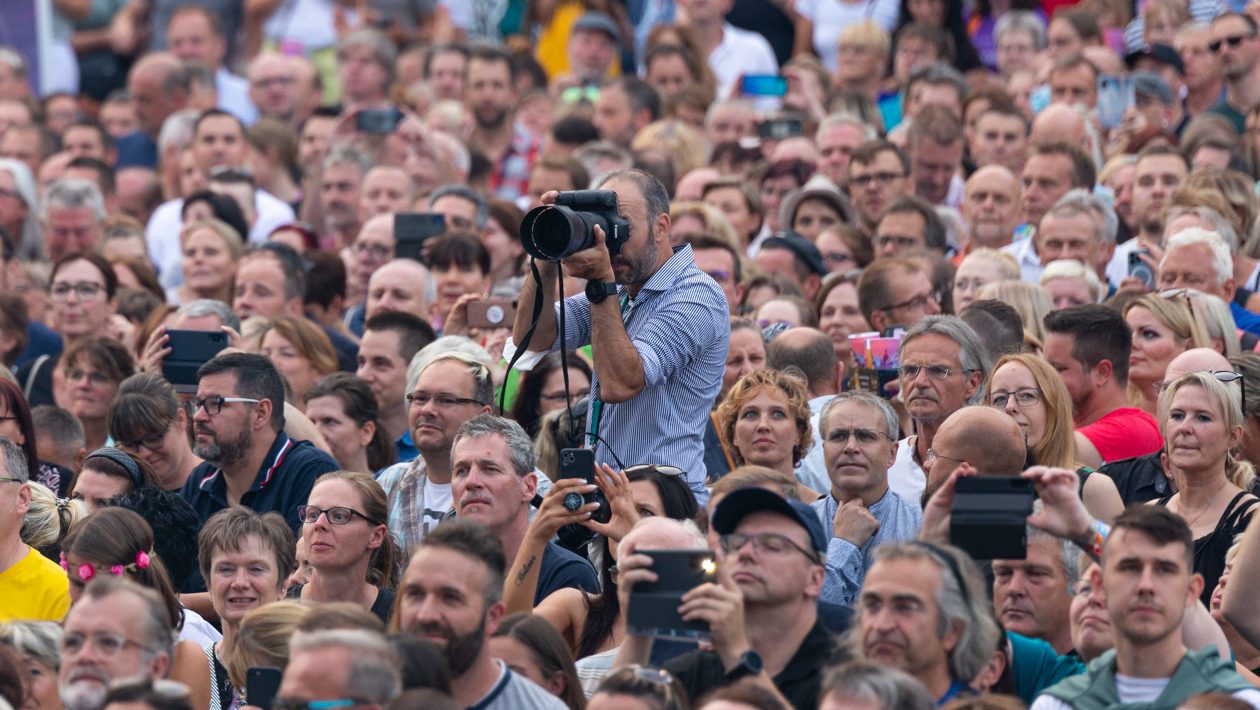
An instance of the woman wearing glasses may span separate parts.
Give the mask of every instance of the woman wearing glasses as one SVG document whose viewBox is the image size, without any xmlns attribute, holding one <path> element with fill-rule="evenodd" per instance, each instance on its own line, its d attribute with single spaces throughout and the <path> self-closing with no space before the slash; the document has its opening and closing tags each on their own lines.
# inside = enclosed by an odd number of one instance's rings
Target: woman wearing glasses
<svg viewBox="0 0 1260 710">
<path fill-rule="evenodd" d="M 1072 414 L 1072 399 L 1062 379 L 1045 360 L 1033 354 L 1016 354 L 1002 357 L 994 367 L 984 402 L 1005 412 L 1014 419 L 1024 433 L 1034 463 L 1077 471 L 1081 479 L 1080 495 L 1086 507 L 1095 518 L 1109 523 L 1125 506 L 1114 483 L 1107 475 L 1094 475 L 1094 471 L 1083 466 L 1078 458 Z"/>
<path fill-rule="evenodd" d="M 1193 372 L 1174 381 L 1160 396 L 1160 410 L 1166 413 L 1161 424 L 1169 466 L 1177 471 L 1178 493 L 1159 499 L 1155 504 L 1167 507 L 1187 520 L 1194 538 L 1194 571 L 1202 575 L 1205 582 L 1201 600 L 1207 605 L 1224 569 L 1226 554 L 1235 536 L 1244 532 L 1251 519 L 1258 499 L 1249 492 L 1255 479 L 1255 468 L 1246 461 L 1237 459 L 1232 452 L 1241 444 L 1244 430 L 1240 387 L 1231 382 L 1221 382 L 1212 372 Z"/>
<path fill-rule="evenodd" d="M 510 414 L 526 431 L 531 438 L 537 436 L 540 420 L 547 413 L 565 409 L 567 405 L 575 403 L 590 392 L 592 373 L 589 363 L 574 350 L 565 354 L 568 366 L 569 391 L 565 392 L 560 352 L 556 351 L 548 354 L 531 370 L 522 377 L 518 394 L 513 404 Z"/>
<path fill-rule="evenodd" d="M 384 490 L 368 473 L 339 471 L 321 475 L 311 490 L 307 504 L 298 507 L 298 516 L 303 522 L 302 534 L 309 564 L 314 568 L 310 583 L 289 590 L 288 596 L 313 605 L 335 602 L 352 602 L 367 608 L 387 623 L 393 606 L 399 566 L 399 554 L 387 528 L 388 509 Z"/>
<path fill-rule="evenodd" d="M 171 385 L 158 374 L 140 373 L 128 378 L 119 386 L 118 395 L 110 409 L 107 421 L 109 433 L 120 449 L 145 462 L 153 470 L 160 486 L 168 490 L 179 490 L 193 470 L 204 461 L 192 451 L 188 435 L 188 411 L 181 404 Z"/>
<path fill-rule="evenodd" d="M 105 446 L 108 439 L 108 414 L 122 381 L 134 374 L 135 366 L 131 354 L 121 343 L 109 338 L 91 336 L 71 343 L 60 357 L 58 371 L 54 377 L 54 397 L 58 405 L 68 410 L 76 416 L 83 426 L 86 449 L 91 450 Z"/>
<path fill-rule="evenodd" d="M 217 219 L 203 219 L 184 227 L 180 233 L 184 285 L 178 289 L 178 302 L 186 304 L 198 299 L 208 299 L 231 303 L 233 294 L 234 274 L 243 249 L 242 237 L 229 224 Z"/>
<path fill-rule="evenodd" d="M 1124 310 L 1123 315 L 1132 333 L 1132 349 L 1129 362 L 1129 396 L 1131 403 L 1154 416 L 1159 395 L 1158 386 L 1163 382 L 1166 368 L 1173 358 L 1191 348 L 1213 346 L 1202 326 L 1195 317 L 1187 297 L 1179 296 L 1167 298 L 1154 294 L 1147 294 L 1131 302 Z"/>
</svg>

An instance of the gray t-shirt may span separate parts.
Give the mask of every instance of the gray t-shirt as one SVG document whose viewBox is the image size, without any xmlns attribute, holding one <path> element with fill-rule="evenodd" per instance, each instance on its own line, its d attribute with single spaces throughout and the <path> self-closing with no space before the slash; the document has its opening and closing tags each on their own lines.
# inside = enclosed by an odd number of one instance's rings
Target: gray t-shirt
<svg viewBox="0 0 1260 710">
<path fill-rule="evenodd" d="M 470 706 L 467 710 L 516 710 L 527 708 L 534 710 L 566 710 L 566 706 L 560 700 L 526 678 L 513 672 L 501 661 L 495 661 L 500 665 L 501 671 L 499 679 L 485 696 Z"/>
</svg>

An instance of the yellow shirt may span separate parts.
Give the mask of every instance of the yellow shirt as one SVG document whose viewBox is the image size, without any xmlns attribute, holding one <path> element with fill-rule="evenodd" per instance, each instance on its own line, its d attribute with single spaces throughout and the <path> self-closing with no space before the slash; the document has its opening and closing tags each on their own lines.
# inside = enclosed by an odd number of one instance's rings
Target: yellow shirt
<svg viewBox="0 0 1260 710">
<path fill-rule="evenodd" d="M 33 548 L 28 548 L 28 553 L 16 564 L 0 573 L 0 621 L 21 620 L 36 620 L 60 622 L 68 610 L 70 603 L 68 577 L 59 565 L 49 560 Z"/>
</svg>

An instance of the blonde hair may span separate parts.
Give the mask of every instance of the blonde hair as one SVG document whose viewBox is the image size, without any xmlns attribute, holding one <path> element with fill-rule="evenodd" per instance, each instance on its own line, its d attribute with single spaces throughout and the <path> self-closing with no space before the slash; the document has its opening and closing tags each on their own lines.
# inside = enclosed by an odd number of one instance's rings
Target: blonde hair
<svg viewBox="0 0 1260 710">
<path fill-rule="evenodd" d="M 846 44 L 856 44 L 874 47 L 885 59 L 890 55 L 892 42 L 890 34 L 877 23 L 869 19 L 864 21 L 848 24 L 841 31 L 837 40 L 837 48 Z"/>
<path fill-rule="evenodd" d="M 1071 396 L 1058 373 L 1042 357 L 1032 354 L 1022 353 L 1003 356 L 994 366 L 992 372 L 996 374 L 1000 368 L 1007 364 L 1017 364 L 1027 368 L 1041 393 L 1041 402 L 1046 409 L 1045 429 L 1039 441 L 1030 447 L 1036 464 L 1054 467 L 1074 469 L 1079 466 L 1074 436 L 1073 407 Z M 984 394 L 984 402 L 991 403 L 992 381 L 990 376 Z"/>
<path fill-rule="evenodd" d="M 1160 395 L 1159 410 L 1167 419 L 1174 398 L 1177 392 L 1186 387 L 1198 387 L 1203 389 L 1214 408 L 1224 419 L 1227 430 L 1244 427 L 1241 388 L 1231 383 L 1220 382 L 1212 373 L 1200 371 L 1186 374 L 1175 381 Z M 1225 477 L 1229 482 L 1245 491 L 1249 491 L 1256 477 L 1255 467 L 1249 462 L 1227 451 L 1224 466 Z M 1161 432 L 1166 432 L 1166 421 L 1160 421 Z"/>
<path fill-rule="evenodd" d="M 693 216 L 702 223 L 704 232 L 711 233 L 721 238 L 730 244 L 737 254 L 742 254 L 746 251 L 738 234 L 728 218 L 717 208 L 699 201 L 684 201 L 673 203 L 670 208 L 670 218 L 672 223 L 685 216 Z"/>
<path fill-rule="evenodd" d="M 1102 285 L 1095 270 L 1088 268 L 1080 261 L 1073 259 L 1060 259 L 1053 261 L 1046 265 L 1040 278 L 1040 285 L 1044 287 L 1048 282 L 1056 280 L 1077 279 L 1084 281 L 1094 303 L 1098 303 L 1102 293 Z"/>
<path fill-rule="evenodd" d="M 661 119 L 648 124 L 634 136 L 631 145 L 632 151 L 658 150 L 671 160 L 674 166 L 676 175 L 680 176 L 707 164 L 707 153 L 703 138 L 692 127 L 677 119 Z"/>
<path fill-rule="evenodd" d="M 770 368 L 762 368 L 751 372 L 738 380 L 731 388 L 717 411 L 719 433 L 727 449 L 731 451 L 737 465 L 742 466 L 747 462 L 735 443 L 734 432 L 740 408 L 762 388 L 778 389 L 787 398 L 788 410 L 795 421 L 798 434 L 797 444 L 793 447 L 792 464 L 797 464 L 809 449 L 813 441 L 811 418 L 806 387 L 803 377 Z"/>
<path fill-rule="evenodd" d="M 994 299 L 1003 301 L 1014 307 L 1021 317 L 1026 336 L 1031 336 L 1037 343 L 1043 343 L 1045 339 L 1044 317 L 1053 309 L 1053 303 L 1048 293 L 1040 285 L 1018 280 L 1008 280 L 987 284 L 981 288 L 977 295 L 977 299 Z"/>
<path fill-rule="evenodd" d="M 297 601 L 283 600 L 264 605 L 248 612 L 242 620 L 235 642 L 225 664 L 232 686 L 243 691 L 247 686 L 246 681 L 248 668 L 256 666 L 269 666 L 283 669 L 289 661 L 289 642 L 301 622 L 314 609 Z"/>
<path fill-rule="evenodd" d="M 22 542 L 39 550 L 58 548 L 62 540 L 72 527 L 87 516 L 90 512 L 82 500 L 59 499 L 51 489 L 41 483 L 30 481 L 24 484 L 30 492 L 31 497 L 28 510 L 23 519 L 20 534 Z"/>
<path fill-rule="evenodd" d="M 997 266 L 999 270 L 1000 280 L 1019 280 L 1021 276 L 1021 271 L 1017 261 L 1010 253 L 985 247 L 980 247 L 969 252 L 959 264 L 959 269 L 969 261 L 987 261 Z"/>
<path fill-rule="evenodd" d="M 194 232 L 204 229 L 209 229 L 221 238 L 234 260 L 239 260 L 242 255 L 244 247 L 242 236 L 232 227 L 222 220 L 211 218 L 197 221 L 184 226 L 180 231 L 179 238 L 181 247 Z"/>
</svg>

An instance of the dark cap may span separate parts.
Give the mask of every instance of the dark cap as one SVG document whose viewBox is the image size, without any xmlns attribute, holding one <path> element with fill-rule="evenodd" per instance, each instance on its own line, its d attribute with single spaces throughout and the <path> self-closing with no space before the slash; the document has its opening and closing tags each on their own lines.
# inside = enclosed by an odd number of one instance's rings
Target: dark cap
<svg viewBox="0 0 1260 710">
<path fill-rule="evenodd" d="M 789 230 L 785 230 L 776 233 L 762 242 L 761 248 L 783 248 L 792 251 L 795 256 L 806 264 L 810 270 L 821 276 L 826 276 L 829 272 L 824 262 L 820 251 L 815 244 L 799 234 Z"/>
<path fill-rule="evenodd" d="M 711 521 L 713 529 L 722 536 L 733 533 L 741 521 L 750 514 L 763 511 L 778 513 L 800 524 L 808 533 L 814 550 L 823 554 L 827 548 L 827 539 L 817 513 L 803 502 L 796 500 L 789 500 L 767 489 L 756 487 L 735 490 L 723 498 L 715 510 Z"/>
<path fill-rule="evenodd" d="M 1148 72 L 1136 72 L 1131 75 L 1135 94 L 1156 99 L 1166 106 L 1174 104 L 1175 98 L 1172 90 L 1162 78 L 1155 74 Z"/>
<path fill-rule="evenodd" d="M 582 31 L 594 31 L 606 33 L 615 43 L 620 44 L 621 39 L 620 30 L 612 19 L 606 14 L 599 12 L 586 12 L 572 26 L 571 33 Z"/>
<path fill-rule="evenodd" d="M 1178 52 L 1173 48 L 1164 44 L 1154 44 L 1145 48 L 1129 53 L 1125 58 L 1125 63 L 1129 69 L 1133 69 L 1139 60 L 1149 58 L 1161 64 L 1173 67 L 1179 75 L 1184 75 L 1185 71 L 1184 64 Z"/>
</svg>

